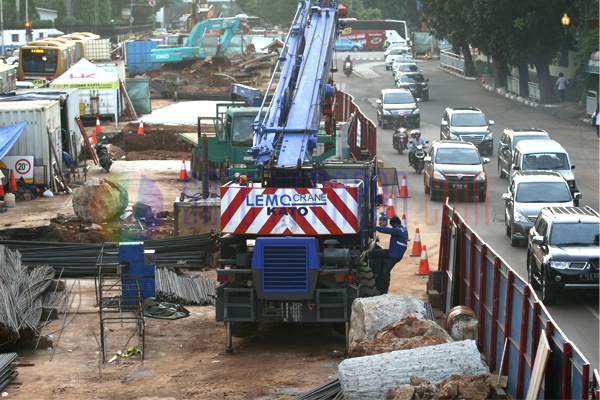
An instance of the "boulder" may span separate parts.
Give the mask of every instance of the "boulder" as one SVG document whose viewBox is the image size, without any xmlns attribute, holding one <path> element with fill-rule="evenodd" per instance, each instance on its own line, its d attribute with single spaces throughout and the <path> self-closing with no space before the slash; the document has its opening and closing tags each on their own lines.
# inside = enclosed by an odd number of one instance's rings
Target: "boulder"
<svg viewBox="0 0 600 400">
<path fill-rule="evenodd" d="M 110 180 L 107 179 L 103 180 L 95 180 L 86 182 L 83 186 L 77 188 L 73 194 L 73 208 L 75 213 L 82 221 L 87 222 L 100 223 L 113 221 L 119 218 L 124 212 L 128 204 L 128 192 L 125 186 Z"/>
<path fill-rule="evenodd" d="M 379 296 L 360 298 L 356 299 L 352 305 L 351 324 L 349 332 L 349 344 L 360 339 L 372 339 L 376 333 L 385 327 L 397 321 L 408 317 L 412 315 L 419 319 L 427 319 L 427 309 L 424 302 L 415 298 L 403 295 L 384 294 Z"/>
<path fill-rule="evenodd" d="M 354 357 L 370 355 L 399 350 L 403 350 L 448 343 L 453 341 L 449 334 L 440 326 L 434 321 L 412 317 L 408 317 L 392 324 L 384 328 L 376 334 L 373 339 L 358 339 L 350 344 L 348 352 L 350 357 Z"/>
</svg>

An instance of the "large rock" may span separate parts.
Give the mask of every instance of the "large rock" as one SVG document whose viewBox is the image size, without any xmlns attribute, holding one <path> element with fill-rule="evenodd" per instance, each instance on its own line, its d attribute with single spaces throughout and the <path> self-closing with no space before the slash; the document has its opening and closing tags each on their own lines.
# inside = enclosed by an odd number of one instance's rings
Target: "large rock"
<svg viewBox="0 0 600 400">
<path fill-rule="evenodd" d="M 84 185 L 75 190 L 72 201 L 75 214 L 85 222 L 101 223 L 115 220 L 124 213 L 128 204 L 128 192 L 125 186 L 110 180 L 106 179 L 89 181 Z"/>
<path fill-rule="evenodd" d="M 440 383 L 454 375 L 463 376 L 489 375 L 489 371 L 482 361 L 475 342 L 472 339 L 433 346 L 428 346 L 415 349 L 396 351 L 375 355 L 346 359 L 339 364 L 338 373 L 343 395 L 346 400 L 384 399 L 388 390 L 410 384 L 413 377 L 417 377 L 434 384 Z"/>
<path fill-rule="evenodd" d="M 354 357 L 378 354 L 399 350 L 403 350 L 452 342 L 453 341 L 449 334 L 440 326 L 434 321 L 423 319 L 418 319 L 413 317 L 409 317 L 398 321 L 397 321 L 378 332 L 372 340 L 366 339 L 359 339 L 351 343 L 349 347 L 349 356 Z"/>
<path fill-rule="evenodd" d="M 349 342 L 351 343 L 357 340 L 364 339 L 372 339 L 376 333 L 385 327 L 397 321 L 408 317 L 412 315 L 419 319 L 427 319 L 427 310 L 424 302 L 418 299 L 409 296 L 386 294 L 380 296 L 359 298 L 354 301 L 352 306 L 351 323 L 349 334 Z"/>
</svg>

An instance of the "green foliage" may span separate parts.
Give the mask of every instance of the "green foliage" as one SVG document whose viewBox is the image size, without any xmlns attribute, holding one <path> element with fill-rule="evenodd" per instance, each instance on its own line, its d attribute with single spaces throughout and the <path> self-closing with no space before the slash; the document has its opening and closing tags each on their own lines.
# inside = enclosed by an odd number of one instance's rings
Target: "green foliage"
<svg viewBox="0 0 600 400">
<path fill-rule="evenodd" d="M 296 12 L 298 6 L 298 2 L 294 1 L 268 0 L 235 0 L 237 6 L 246 14 L 252 16 L 257 16 L 265 21 L 270 25 L 277 25 L 282 24 L 285 26 L 289 26 Z"/>
<path fill-rule="evenodd" d="M 580 82 L 585 86 L 590 86 L 592 78 L 587 72 L 587 66 L 591 53 L 599 51 L 599 43 L 600 37 L 598 28 L 588 32 L 583 36 L 580 39 L 577 45 L 577 49 L 575 55 L 575 71 L 574 78 Z"/>
<path fill-rule="evenodd" d="M 72 11 L 73 15 L 79 22 L 79 24 L 97 25 L 99 21 L 99 15 L 98 0 L 77 0 L 77 4 L 72 4 Z"/>
<path fill-rule="evenodd" d="M 60 21 L 60 24 L 67 26 L 76 25 L 80 24 L 79 23 L 78 19 L 76 17 L 72 16 L 67 16 Z"/>
</svg>

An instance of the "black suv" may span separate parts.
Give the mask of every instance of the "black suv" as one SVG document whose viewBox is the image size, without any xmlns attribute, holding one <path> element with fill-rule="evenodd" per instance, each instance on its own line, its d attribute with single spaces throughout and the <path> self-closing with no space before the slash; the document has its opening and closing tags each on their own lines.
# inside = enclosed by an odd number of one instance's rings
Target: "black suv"
<svg viewBox="0 0 600 400">
<path fill-rule="evenodd" d="M 511 168 L 513 161 L 513 153 L 516 146 L 521 140 L 539 140 L 550 139 L 549 134 L 543 130 L 534 128 L 524 129 L 514 129 L 508 128 L 504 130 L 499 142 L 497 151 L 498 165 L 498 171 L 500 178 L 505 178 L 511 174 Z"/>
<path fill-rule="evenodd" d="M 480 109 L 472 107 L 466 107 L 454 108 L 450 107 L 445 109 L 441 122 L 440 135 L 440 140 L 460 140 L 472 143 L 479 148 L 480 154 L 493 155 L 493 134 L 489 126 L 494 124 L 494 120 L 488 120 L 485 115 Z"/>
<path fill-rule="evenodd" d="M 384 129 L 393 124 L 399 112 L 404 112 L 408 127 L 420 128 L 420 111 L 418 107 L 417 101 L 410 90 L 406 89 L 383 89 L 376 101 L 377 107 L 377 117 L 378 125 Z"/>
<path fill-rule="evenodd" d="M 406 72 L 397 74 L 396 85 L 398 88 L 409 89 L 417 99 L 421 99 L 423 101 L 429 101 L 429 89 L 428 85 L 429 79 L 425 78 L 422 73 L 418 72 Z"/>
<path fill-rule="evenodd" d="M 546 304 L 554 304 L 557 300 L 558 293 L 563 291 L 572 290 L 580 291 L 587 290 L 597 293 L 599 288 L 599 268 L 600 248 L 599 244 L 600 228 L 600 214 L 591 207 L 546 207 L 541 210 L 535 223 L 528 236 L 527 261 L 528 281 L 535 288 L 542 287 L 542 301 Z"/>
</svg>

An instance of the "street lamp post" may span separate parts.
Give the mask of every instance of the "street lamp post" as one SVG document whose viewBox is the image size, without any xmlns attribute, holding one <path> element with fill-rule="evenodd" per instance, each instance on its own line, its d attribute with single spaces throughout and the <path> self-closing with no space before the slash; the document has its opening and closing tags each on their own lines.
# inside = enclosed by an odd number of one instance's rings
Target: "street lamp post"
<svg viewBox="0 0 600 400">
<path fill-rule="evenodd" d="M 567 33 L 567 29 L 570 23 L 570 19 L 566 12 L 561 19 L 561 22 L 564 28 L 565 36 Z"/>
</svg>

